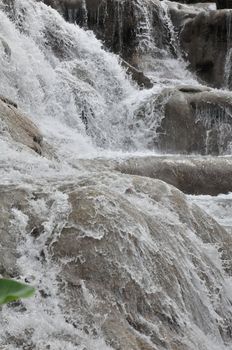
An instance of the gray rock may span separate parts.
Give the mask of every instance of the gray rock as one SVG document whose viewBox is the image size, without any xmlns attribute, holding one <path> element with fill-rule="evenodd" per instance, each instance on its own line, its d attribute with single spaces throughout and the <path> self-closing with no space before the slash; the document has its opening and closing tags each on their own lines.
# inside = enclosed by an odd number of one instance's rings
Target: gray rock
<svg viewBox="0 0 232 350">
<path fill-rule="evenodd" d="M 231 236 L 196 206 L 189 205 L 182 193 L 160 181 L 135 177 L 124 177 L 104 174 L 97 180 L 92 179 L 92 183 L 82 181 L 81 187 L 66 187 L 72 208 L 68 221 L 54 245 L 52 251 L 57 262 L 62 264 L 62 279 L 66 286 L 67 294 L 65 298 L 67 310 L 73 310 L 72 315 L 74 322 L 78 320 L 77 315 L 84 315 L 84 322 L 89 331 L 93 330 L 96 318 L 101 324 L 107 343 L 115 349 L 125 350 L 130 349 L 191 349 L 190 345 L 185 342 L 185 336 L 197 349 L 203 349 L 197 338 L 193 339 L 188 325 L 192 324 L 207 333 L 208 327 L 213 327 L 218 335 L 218 326 L 212 325 L 213 321 L 208 309 L 203 306 L 200 292 L 197 296 L 194 290 L 194 278 L 204 281 L 206 290 L 213 294 L 214 286 L 209 260 L 204 252 L 194 244 L 187 232 L 191 232 L 197 240 L 207 243 L 225 242 L 222 249 L 227 262 L 230 258 Z M 220 305 L 217 311 L 228 323 L 230 316 L 223 316 L 225 310 Z M 192 265 L 191 271 L 196 275 L 192 279 L 188 277 L 188 264 Z M 187 316 L 190 320 L 183 325 L 182 320 Z M 222 334 L 222 338 L 229 340 L 226 334 Z M 159 329 L 153 326 L 159 324 Z M 109 189 L 110 183 L 114 185 Z M 173 302 L 167 303 L 167 299 Z"/>
<path fill-rule="evenodd" d="M 65 340 L 67 330 L 72 328 L 73 338 L 69 336 L 68 341 L 77 343 L 80 332 L 74 328 L 83 328 L 88 335 L 103 333 L 106 341 L 114 349 L 126 350 L 130 349 L 141 350 L 165 349 L 188 350 L 195 348 L 201 350 L 205 349 L 204 343 L 196 335 L 196 329 L 200 329 L 206 340 L 212 330 L 221 344 L 232 341 L 229 329 L 232 316 L 228 306 L 230 301 L 224 289 L 217 286 L 223 286 L 225 274 L 232 274 L 231 259 L 232 237 L 211 218 L 195 205 L 187 200 L 183 193 L 161 181 L 137 176 L 130 176 L 108 171 L 82 177 L 71 183 L 64 184 L 50 183 L 48 187 L 35 186 L 22 188 L 14 186 L 1 188 L 0 207 L 0 241 L 1 252 L 0 259 L 1 275 L 15 277 L 20 271 L 17 267 L 17 261 L 20 257 L 16 248 L 28 234 L 32 251 L 28 255 L 35 254 L 33 265 L 37 259 L 45 280 L 52 260 L 56 263 L 57 278 L 60 286 L 58 303 L 63 309 L 69 328 L 64 328 L 58 339 Z M 209 251 L 209 247 L 218 247 L 225 272 L 215 266 Z M 38 293 L 37 298 L 45 305 L 49 305 L 49 298 L 54 298 L 53 284 L 46 284 L 46 304 L 44 301 L 45 295 Z M 11 336 L 10 329 L 4 346 L 14 345 L 17 338 Z M 28 332 L 21 332 L 22 344 L 28 344 Z M 35 314 L 29 310 L 26 315 L 27 321 Z M 62 198 L 69 204 L 66 209 L 61 206 Z M 57 340 L 57 331 L 49 335 Z M 219 316 L 216 322 L 215 311 Z M 218 254 L 215 248 L 214 257 Z M 33 311 L 36 306 L 32 303 Z"/>
<path fill-rule="evenodd" d="M 232 159 L 223 157 L 197 157 L 191 156 L 185 157 L 172 155 L 174 156 L 141 157 L 131 158 L 121 162 L 115 166 L 116 170 L 127 174 L 144 176 L 162 180 L 176 187 L 187 194 L 200 195 L 210 195 L 214 196 L 219 194 L 232 192 Z"/>
<path fill-rule="evenodd" d="M 186 57 L 190 64 L 190 69 L 197 74 L 201 80 L 215 87 L 219 88 L 225 86 L 225 73 L 226 55 L 231 46 L 231 33 L 230 28 L 232 21 L 231 13 L 225 10 L 219 11 L 202 12 L 193 18 L 185 22 L 184 26 L 180 33 L 180 42 L 182 48 L 186 54 Z"/>
<path fill-rule="evenodd" d="M 183 153 L 187 154 L 191 153 L 220 155 L 230 153 L 232 142 L 232 94 L 228 92 L 224 92 L 203 87 L 181 86 L 174 89 L 168 89 L 163 91 L 162 97 L 165 102 L 164 111 L 164 117 L 158 130 L 157 148 L 163 151 L 173 153 Z"/>
</svg>

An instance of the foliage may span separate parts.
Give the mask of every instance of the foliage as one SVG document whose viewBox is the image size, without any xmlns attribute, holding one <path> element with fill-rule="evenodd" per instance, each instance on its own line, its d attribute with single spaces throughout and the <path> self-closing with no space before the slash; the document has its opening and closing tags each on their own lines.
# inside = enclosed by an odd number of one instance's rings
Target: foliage
<svg viewBox="0 0 232 350">
<path fill-rule="evenodd" d="M 19 299 L 31 297 L 35 292 L 34 288 L 30 286 L 13 280 L 5 279 L 0 279 L 0 305 L 19 300 Z"/>
</svg>

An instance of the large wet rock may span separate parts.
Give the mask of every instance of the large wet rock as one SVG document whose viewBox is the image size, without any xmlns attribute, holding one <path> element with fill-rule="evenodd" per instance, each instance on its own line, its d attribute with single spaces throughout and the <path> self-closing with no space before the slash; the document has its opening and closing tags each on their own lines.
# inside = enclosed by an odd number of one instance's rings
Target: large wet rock
<svg viewBox="0 0 232 350">
<path fill-rule="evenodd" d="M 204 87 L 181 86 L 174 89 L 168 89 L 164 90 L 160 97 L 163 99 L 164 109 L 163 113 L 164 117 L 161 121 L 160 126 L 157 130 L 158 133 L 157 144 L 158 149 L 166 152 L 175 153 L 196 153 L 205 155 L 210 154 L 217 155 L 230 154 L 232 142 L 232 121 L 231 117 L 232 109 L 232 94 Z"/>
<path fill-rule="evenodd" d="M 162 180 L 176 187 L 187 194 L 200 195 L 210 195 L 214 196 L 219 194 L 232 192 L 232 159 L 223 157 L 196 157 L 192 156 L 184 157 L 172 155 L 174 156 L 140 157 L 134 157 L 118 163 L 114 168 L 123 173 L 134 175 L 139 175 Z"/>
<path fill-rule="evenodd" d="M 1 272 L 4 276 L 19 276 L 37 286 L 37 298 L 17 307 L 3 310 L 4 322 L 0 325 L 5 328 L 5 320 L 20 318 L 20 326 L 0 330 L 2 346 L 19 348 L 21 343 L 38 349 L 61 343 L 71 348 L 81 346 L 92 350 L 91 337 L 98 345 L 98 338 L 102 333 L 107 344 L 118 350 L 190 349 L 211 350 L 211 333 L 222 348 L 231 341 L 230 327 L 232 314 L 229 294 L 226 290 L 225 278 L 231 274 L 231 236 L 213 220 L 175 188 L 157 180 L 108 172 L 102 172 L 79 178 L 70 183 L 48 183 L 43 185 L 4 186 L 0 202 L 1 207 L 0 246 L 4 254 L 0 256 Z M 9 260 L 17 267 L 17 274 L 8 272 Z"/>
<path fill-rule="evenodd" d="M 95 331 L 96 323 L 100 324 L 107 343 L 115 349 L 125 350 L 130 349 L 210 349 L 207 334 L 213 331 L 219 342 L 230 341 L 229 327 L 231 315 L 228 309 L 229 301 L 222 291 L 220 295 L 220 304 L 213 303 L 218 284 L 223 283 L 222 271 L 213 263 L 210 251 L 215 243 L 219 244 L 224 252 L 224 259 L 229 262 L 231 237 L 208 216 L 197 207 L 189 203 L 181 192 L 161 181 L 137 177 L 119 176 L 106 174 L 96 178 L 83 180 L 80 186 L 69 186 L 64 190 L 68 193 L 71 210 L 67 223 L 63 228 L 52 248 L 55 260 L 63 265 L 60 276 L 66 289 L 66 308 L 73 311 L 70 321 L 78 325 L 78 315 L 82 314 L 86 329 L 90 333 Z M 215 315 L 221 316 L 222 325 L 217 324 Z M 196 329 L 201 330 L 201 338 L 196 337 Z"/>
<path fill-rule="evenodd" d="M 24 145 L 30 148 L 36 152 L 42 155 L 42 136 L 39 130 L 32 122 L 29 118 L 24 115 L 21 111 L 17 109 L 17 104 L 5 97 L 0 96 L 0 136 L 10 138 L 14 141 Z"/>
<path fill-rule="evenodd" d="M 166 1 L 165 3 L 167 7 L 167 11 L 170 18 L 174 27 L 174 32 L 176 35 L 176 39 L 178 39 L 180 31 L 181 31 L 185 23 L 194 18 L 199 14 L 202 12 L 211 10 L 212 4 L 200 2 L 190 6 L 186 3 L 182 3 L 173 1 Z"/>
<path fill-rule="evenodd" d="M 231 69 L 231 65 L 227 67 L 227 56 L 231 47 L 231 29 L 230 31 L 232 20 L 231 11 L 226 10 L 216 11 L 202 12 L 193 18 L 186 21 L 180 35 L 180 41 L 182 48 L 186 54 L 186 59 L 189 61 L 191 70 L 197 73 L 198 77 L 203 81 L 206 82 L 212 86 L 219 88 L 228 85 L 228 81 L 230 81 Z"/>
</svg>

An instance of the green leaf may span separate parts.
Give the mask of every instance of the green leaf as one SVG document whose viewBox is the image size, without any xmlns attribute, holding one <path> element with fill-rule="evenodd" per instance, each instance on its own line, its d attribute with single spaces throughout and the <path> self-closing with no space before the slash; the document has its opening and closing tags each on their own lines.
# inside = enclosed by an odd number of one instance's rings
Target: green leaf
<svg viewBox="0 0 232 350">
<path fill-rule="evenodd" d="M 0 305 L 19 300 L 19 299 L 31 297 L 35 292 L 34 288 L 28 285 L 12 280 L 4 279 L 0 279 Z"/>
</svg>

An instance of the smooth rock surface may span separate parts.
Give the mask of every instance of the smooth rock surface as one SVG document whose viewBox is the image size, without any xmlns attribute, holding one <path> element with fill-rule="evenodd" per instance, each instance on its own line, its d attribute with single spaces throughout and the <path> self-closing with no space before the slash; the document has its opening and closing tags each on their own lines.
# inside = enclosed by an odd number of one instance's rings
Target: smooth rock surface
<svg viewBox="0 0 232 350">
<path fill-rule="evenodd" d="M 230 157 L 226 158 L 222 157 L 185 157 L 172 155 L 174 156 L 140 157 L 135 157 L 118 163 L 115 168 L 121 172 L 128 174 L 144 176 L 162 180 L 176 187 L 187 194 L 201 195 L 210 195 L 214 196 L 219 194 L 232 192 L 232 160 Z"/>
<path fill-rule="evenodd" d="M 0 96 L 0 136 L 7 137 L 11 137 L 14 141 L 22 144 L 30 148 L 39 154 L 42 154 L 42 136 L 39 130 L 21 111 L 17 109 L 17 104 L 5 97 Z"/>
</svg>

